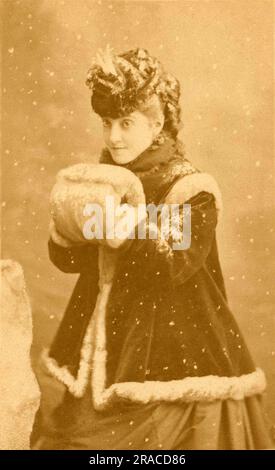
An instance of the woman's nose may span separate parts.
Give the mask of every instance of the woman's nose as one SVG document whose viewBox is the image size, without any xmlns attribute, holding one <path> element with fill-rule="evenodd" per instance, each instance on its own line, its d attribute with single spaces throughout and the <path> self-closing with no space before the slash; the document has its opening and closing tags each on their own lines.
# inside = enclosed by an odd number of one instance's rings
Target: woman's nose
<svg viewBox="0 0 275 470">
<path fill-rule="evenodd" d="M 111 125 L 109 139 L 111 144 L 113 145 L 117 143 L 121 142 L 121 131 L 119 123 L 114 123 L 114 121 Z"/>
</svg>

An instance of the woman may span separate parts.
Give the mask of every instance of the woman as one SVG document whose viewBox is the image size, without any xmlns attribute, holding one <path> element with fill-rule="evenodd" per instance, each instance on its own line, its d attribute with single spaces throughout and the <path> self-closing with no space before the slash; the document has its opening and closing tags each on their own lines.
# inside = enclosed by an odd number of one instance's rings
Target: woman
<svg viewBox="0 0 275 470">
<path fill-rule="evenodd" d="M 39 412 L 32 438 L 33 449 L 261 449 L 271 447 L 261 408 L 261 395 L 265 388 L 264 372 L 256 368 L 228 305 L 217 249 L 215 230 L 221 206 L 220 192 L 214 178 L 198 170 L 185 158 L 182 143 L 176 138 L 180 127 L 179 82 L 164 71 L 162 65 L 145 50 L 137 48 L 116 56 L 110 49 L 99 54 L 88 75 L 87 84 L 92 91 L 92 108 L 102 119 L 105 145 L 99 162 L 130 170 L 141 181 L 147 203 L 190 204 L 192 231 L 191 246 L 184 250 L 173 250 L 173 242 L 180 239 L 183 217 L 177 230 L 171 230 L 165 241 L 160 235 L 160 218 L 146 227 L 155 229 L 155 238 L 131 238 L 106 240 L 105 245 L 92 243 L 74 244 L 52 225 L 49 254 L 53 263 L 64 272 L 79 272 L 80 276 L 58 331 L 45 362 L 49 372 L 65 385 L 64 400 L 50 415 Z M 136 221 L 132 227 L 136 234 Z"/>
</svg>

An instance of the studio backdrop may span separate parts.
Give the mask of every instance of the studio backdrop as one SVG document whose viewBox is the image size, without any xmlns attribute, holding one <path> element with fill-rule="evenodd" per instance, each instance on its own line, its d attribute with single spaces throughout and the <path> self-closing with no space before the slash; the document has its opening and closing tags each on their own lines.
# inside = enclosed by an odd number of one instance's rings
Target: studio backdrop
<svg viewBox="0 0 275 470">
<path fill-rule="evenodd" d="M 224 210 L 218 228 L 220 258 L 224 273 L 229 302 L 257 364 L 266 372 L 268 383 L 266 398 L 269 415 L 275 420 L 274 395 L 275 388 L 274 294 L 274 269 L 272 265 L 274 230 L 273 134 L 272 79 L 273 56 L 272 45 L 272 1 L 264 0 L 117 1 L 67 0 L 2 1 L 3 23 L 3 80 L 2 108 L 3 112 L 2 173 L 3 182 L 2 215 L 2 259 L 10 258 L 20 263 L 23 268 L 32 307 L 34 326 L 33 357 L 35 363 L 41 349 L 49 345 L 60 321 L 78 275 L 62 273 L 53 266 L 48 257 L 49 196 L 57 171 L 64 167 L 81 162 L 97 162 L 103 144 L 101 123 L 91 109 L 89 91 L 85 84 L 87 71 L 97 50 L 110 44 L 117 53 L 136 47 L 143 47 L 158 58 L 180 81 L 183 128 L 180 136 L 185 145 L 187 158 L 197 167 L 212 174 L 218 181 L 222 193 Z"/>
</svg>

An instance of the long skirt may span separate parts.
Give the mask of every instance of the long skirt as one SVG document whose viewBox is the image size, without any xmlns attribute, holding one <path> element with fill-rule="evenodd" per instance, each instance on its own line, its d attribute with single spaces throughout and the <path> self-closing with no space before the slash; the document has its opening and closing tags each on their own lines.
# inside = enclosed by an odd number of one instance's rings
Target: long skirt
<svg viewBox="0 0 275 470">
<path fill-rule="evenodd" d="M 266 418 L 263 412 L 261 396 L 254 396 L 241 400 L 218 400 L 211 402 L 177 403 L 162 402 L 145 404 L 125 403 L 117 404 L 107 411 L 98 411 L 94 409 L 90 390 L 81 398 L 76 398 L 67 391 L 63 391 L 62 399 L 59 403 L 54 405 L 56 389 L 53 388 L 51 383 L 51 390 L 46 401 L 42 398 L 41 406 L 37 414 L 31 438 L 31 449 L 36 450 L 124 450 L 128 449 L 141 450 L 233 450 L 272 449 L 274 445 L 268 432 Z M 49 385 L 49 377 L 43 385 Z"/>
</svg>

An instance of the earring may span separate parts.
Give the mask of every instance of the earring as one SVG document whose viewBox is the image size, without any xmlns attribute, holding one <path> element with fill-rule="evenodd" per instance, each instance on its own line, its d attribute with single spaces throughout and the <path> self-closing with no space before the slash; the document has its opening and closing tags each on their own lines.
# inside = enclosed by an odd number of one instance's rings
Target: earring
<svg viewBox="0 0 275 470">
<path fill-rule="evenodd" d="M 155 138 L 152 143 L 151 149 L 156 149 L 160 147 L 165 141 L 165 136 L 163 132 L 162 130 Z"/>
</svg>

